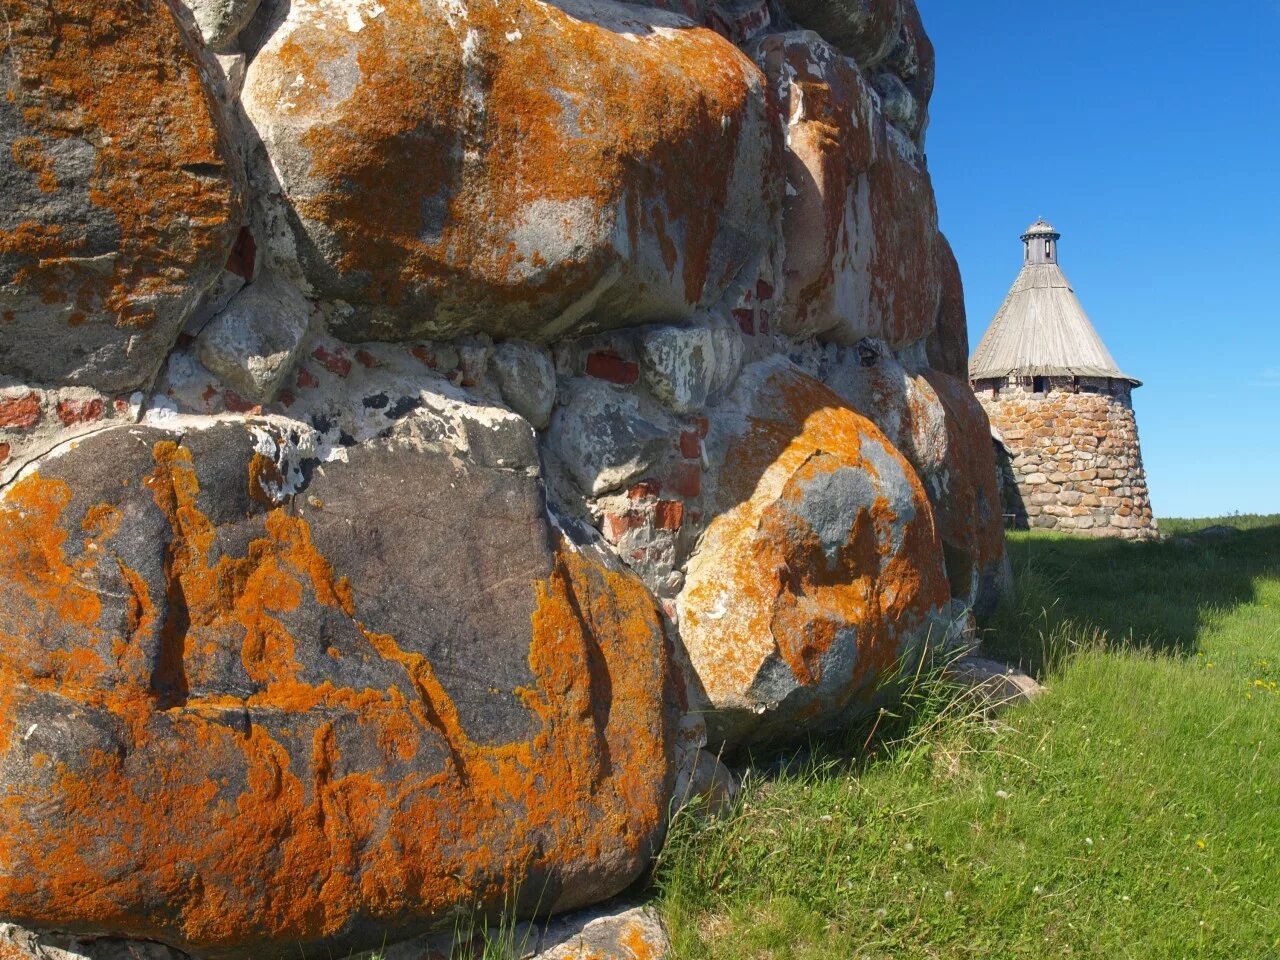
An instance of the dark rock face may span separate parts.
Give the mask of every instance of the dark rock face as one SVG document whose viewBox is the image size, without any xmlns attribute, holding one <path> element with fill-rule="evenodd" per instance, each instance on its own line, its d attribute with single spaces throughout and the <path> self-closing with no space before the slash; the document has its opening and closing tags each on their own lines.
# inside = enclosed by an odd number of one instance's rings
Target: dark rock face
<svg viewBox="0 0 1280 960">
<path fill-rule="evenodd" d="M 0 374 L 119 391 L 144 386 L 165 358 L 190 310 L 221 269 L 239 224 L 243 175 L 205 86 L 195 50 L 165 3 L 105 2 L 58 4 L 6 0 L 4 44 L 0 54 L 0 222 Z"/>
<path fill-rule="evenodd" d="M 566 908 L 618 891 L 639 874 L 660 835 L 671 784 L 670 677 L 663 631 L 647 591 L 549 523 L 537 478 L 524 471 L 480 467 L 398 440 L 352 448 L 348 462 L 316 466 L 277 423 L 250 420 L 188 431 L 119 427 L 94 436 L 10 487 L 0 508 L 0 532 L 13 549 L 0 563 L 0 634 L 4 635 L 3 839 L 0 843 L 0 913 L 27 925 L 155 938 L 209 956 L 296 956 L 295 944 L 369 942 L 389 926 L 408 932 L 441 922 L 458 903 L 500 906 L 504 888 L 545 907 Z M 311 473 L 304 499 L 285 497 Z"/>
</svg>

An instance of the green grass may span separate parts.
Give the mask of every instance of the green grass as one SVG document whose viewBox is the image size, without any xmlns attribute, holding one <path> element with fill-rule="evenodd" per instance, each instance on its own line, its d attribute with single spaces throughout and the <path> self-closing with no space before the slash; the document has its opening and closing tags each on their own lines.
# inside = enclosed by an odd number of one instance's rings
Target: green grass
<svg viewBox="0 0 1280 960">
<path fill-rule="evenodd" d="M 1015 533 L 1010 543 L 1019 596 L 993 622 L 986 647 L 1041 674 L 1050 691 L 990 723 L 954 700 L 936 680 L 921 684 L 900 720 L 881 724 L 868 760 L 866 729 L 810 746 L 801 771 L 759 759 L 735 811 L 705 827 L 679 817 L 653 879 L 679 958 L 931 958 L 1227 958 L 1239 960 L 1280 956 L 1280 517 L 1220 519 L 1241 531 L 1219 539 L 1191 535 L 1216 521 L 1164 521 L 1173 541 L 1137 544 Z"/>
</svg>

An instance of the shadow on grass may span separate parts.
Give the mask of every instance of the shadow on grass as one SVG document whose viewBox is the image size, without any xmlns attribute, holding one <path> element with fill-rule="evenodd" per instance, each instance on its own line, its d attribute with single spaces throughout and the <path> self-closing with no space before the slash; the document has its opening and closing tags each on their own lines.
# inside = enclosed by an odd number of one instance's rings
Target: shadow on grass
<svg viewBox="0 0 1280 960">
<path fill-rule="evenodd" d="M 1016 594 L 992 619 L 983 637 L 985 652 L 1039 674 L 1056 654 L 1053 637 L 1101 632 L 1108 644 L 1142 648 L 1177 655 L 1194 655 L 1208 616 L 1256 600 L 1256 578 L 1280 575 L 1280 515 L 1235 523 L 1231 517 L 1217 522 L 1169 521 L 1172 539 L 1149 543 L 1080 539 L 1041 533 L 1010 533 L 1009 549 L 1014 571 Z"/>
</svg>

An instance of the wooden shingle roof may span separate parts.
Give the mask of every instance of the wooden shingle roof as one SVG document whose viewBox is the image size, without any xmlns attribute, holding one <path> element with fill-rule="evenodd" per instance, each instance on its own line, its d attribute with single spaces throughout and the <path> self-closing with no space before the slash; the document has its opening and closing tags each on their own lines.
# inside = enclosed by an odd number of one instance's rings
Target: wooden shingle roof
<svg viewBox="0 0 1280 960">
<path fill-rule="evenodd" d="M 1026 262 L 970 361 L 970 379 L 1039 376 L 1105 377 L 1128 380 L 1137 387 L 1141 382 L 1121 371 L 1090 321 L 1067 278 L 1057 263 L 1056 255 L 1047 262 Z"/>
</svg>

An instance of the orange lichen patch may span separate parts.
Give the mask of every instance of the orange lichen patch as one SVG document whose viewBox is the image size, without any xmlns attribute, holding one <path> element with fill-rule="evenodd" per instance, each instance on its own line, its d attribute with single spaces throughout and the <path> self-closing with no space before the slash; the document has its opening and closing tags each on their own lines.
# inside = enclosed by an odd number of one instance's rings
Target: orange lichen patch
<svg viewBox="0 0 1280 960">
<path fill-rule="evenodd" d="M 359 300 L 402 309 L 439 311 L 427 325 L 461 327 L 475 322 L 459 312 L 462 306 L 483 301 L 494 334 L 530 332 L 581 298 L 620 260 L 638 257 L 641 240 L 649 242 L 690 305 L 719 292 L 711 263 L 753 98 L 761 98 L 756 70 L 733 46 L 706 29 L 653 30 L 636 21 L 632 33 L 576 18 L 554 5 L 524 0 L 474 0 L 454 25 L 443 11 L 406 0 L 388 0 L 382 13 L 354 36 L 336 21 L 300 17 L 283 42 L 259 56 L 247 95 L 248 111 L 306 127 L 301 140 L 310 158 L 309 182 L 291 188 L 300 213 L 337 238 L 342 251 L 333 265 L 347 275 L 368 276 Z M 331 64 L 356 61 L 359 76 L 352 89 L 334 89 Z M 631 251 L 615 249 L 613 236 L 625 217 Z M 424 203 L 440 212 L 424 224 Z M 559 236 L 573 230 L 572 245 Z"/>
<path fill-rule="evenodd" d="M 116 650 L 156 649 L 150 671 L 139 662 L 126 683 L 104 669 L 71 685 L 35 673 L 21 650 L 39 650 L 41 636 L 21 634 L 7 620 L 0 669 L 0 719 L 8 722 L 43 695 L 75 703 L 81 725 L 98 716 L 118 744 L 70 749 L 62 741 L 36 779 L 0 783 L 0 914 L 21 922 L 158 939 L 192 950 L 267 956 L 363 930 L 425 928 L 467 905 L 498 909 L 518 890 L 548 891 L 541 907 L 569 907 L 622 888 L 642 869 L 659 835 L 670 790 L 671 726 L 664 707 L 670 680 L 663 630 L 651 597 L 635 577 L 612 571 L 566 545 L 557 552 L 549 576 L 528 586 L 536 597 L 527 656 L 533 682 L 517 694 L 536 723 L 533 735 L 495 746 L 473 741 L 429 657 L 364 623 L 350 586 L 313 543 L 309 524 L 283 506 L 263 507 L 258 532 L 236 557 L 219 548 L 189 448 L 164 440 L 153 449 L 154 469 L 141 480 L 170 531 L 162 580 L 126 573 L 133 596 L 126 636 L 113 637 Z M 71 495 L 64 483 L 32 476 L 14 486 L 0 505 L 0 538 L 19 549 L 0 558 L 1 610 L 26 610 L 89 634 L 98 620 L 91 567 L 68 562 L 64 514 Z M 321 638 L 293 632 L 291 616 L 307 609 L 338 617 L 359 647 L 352 658 L 325 656 Z M 124 562 L 108 548 L 123 537 L 126 514 L 97 504 L 82 522 L 86 555 Z M 237 655 L 251 686 L 232 695 L 217 684 L 217 663 Z M 344 683 L 341 664 L 351 658 L 382 670 L 365 676 L 401 678 L 365 687 Z M 4 736 L 0 760 L 23 763 L 24 740 Z M 168 598 L 162 617 L 153 601 Z"/>
<path fill-rule="evenodd" d="M 755 711 L 753 687 L 771 660 L 786 664 L 796 687 L 824 692 L 804 710 L 804 717 L 839 714 L 851 697 L 892 665 L 907 640 L 948 597 L 939 542 L 926 496 L 913 470 L 881 433 L 819 382 L 786 368 L 773 372 L 755 394 L 748 429 L 729 443 L 721 476 L 722 512 L 708 526 L 679 600 L 681 630 L 692 664 L 714 707 Z M 911 515 L 903 517 L 904 497 Z"/>
<path fill-rule="evenodd" d="M 32 222 L 0 233 L 0 251 L 26 260 L 14 279 L 19 288 L 39 297 L 54 291 L 101 322 L 129 328 L 153 322 L 156 298 L 187 296 L 190 277 L 208 262 L 220 264 L 233 235 L 240 201 L 228 165 L 232 156 L 201 78 L 196 52 L 166 3 L 142 4 L 117 0 L 69 0 L 54 7 L 36 0 L 10 0 L 5 7 L 10 85 L 5 92 L 29 134 L 13 142 L 13 161 L 33 175 L 38 189 L 48 194 L 87 186 L 59 182 L 41 142 L 73 138 L 93 145 L 96 155 L 88 187 L 88 204 L 108 212 L 117 238 L 110 249 L 90 249 L 82 226 Z M 114 253 L 107 269 L 85 269 L 69 258 L 100 255 Z"/>
<path fill-rule="evenodd" d="M 11 151 L 14 162 L 20 167 L 35 175 L 38 189 L 44 193 L 52 193 L 58 190 L 59 184 L 52 160 L 46 154 L 43 146 L 36 137 L 19 137 L 12 142 Z"/>
</svg>

